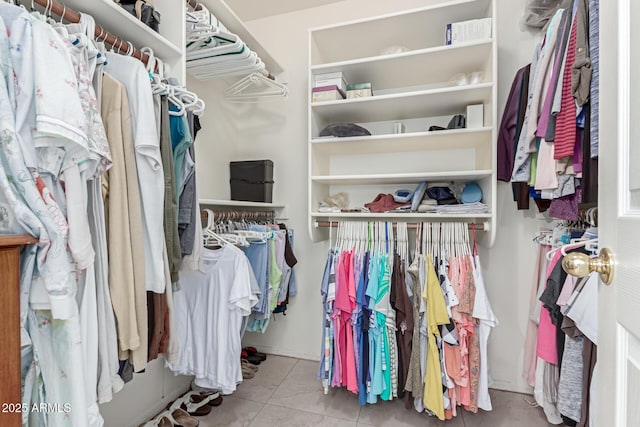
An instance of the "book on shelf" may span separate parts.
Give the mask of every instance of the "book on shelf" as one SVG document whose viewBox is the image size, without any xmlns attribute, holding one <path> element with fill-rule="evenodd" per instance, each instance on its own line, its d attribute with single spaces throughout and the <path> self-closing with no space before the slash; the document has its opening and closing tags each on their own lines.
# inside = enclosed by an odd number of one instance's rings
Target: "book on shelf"
<svg viewBox="0 0 640 427">
<path fill-rule="evenodd" d="M 477 19 L 452 23 L 447 24 L 446 29 L 446 45 L 452 45 L 467 42 L 490 39 L 491 37 L 492 18 L 484 18 L 482 19 Z"/>
</svg>

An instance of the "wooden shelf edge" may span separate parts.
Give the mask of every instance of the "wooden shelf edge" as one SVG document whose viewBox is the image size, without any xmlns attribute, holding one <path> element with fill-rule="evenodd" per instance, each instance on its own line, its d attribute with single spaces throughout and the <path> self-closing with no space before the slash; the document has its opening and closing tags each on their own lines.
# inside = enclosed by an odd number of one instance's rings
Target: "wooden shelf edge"
<svg viewBox="0 0 640 427">
<path fill-rule="evenodd" d="M 4 247 L 17 246 L 38 243 L 38 239 L 32 236 L 28 235 L 4 235 L 0 234 L 0 247 Z"/>
</svg>

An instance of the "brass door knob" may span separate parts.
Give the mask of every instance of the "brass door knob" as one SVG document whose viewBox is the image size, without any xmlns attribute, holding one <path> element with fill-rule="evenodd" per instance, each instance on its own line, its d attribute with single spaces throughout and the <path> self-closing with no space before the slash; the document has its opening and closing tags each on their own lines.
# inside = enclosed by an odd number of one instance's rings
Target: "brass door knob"
<svg viewBox="0 0 640 427">
<path fill-rule="evenodd" d="M 600 252 L 598 257 L 592 258 L 585 254 L 576 252 L 570 253 L 563 258 L 562 265 L 564 270 L 569 274 L 576 277 L 584 277 L 593 272 L 599 273 L 601 281 L 608 285 L 612 282 L 614 275 L 614 256 L 611 250 L 607 248 L 603 248 Z"/>
</svg>

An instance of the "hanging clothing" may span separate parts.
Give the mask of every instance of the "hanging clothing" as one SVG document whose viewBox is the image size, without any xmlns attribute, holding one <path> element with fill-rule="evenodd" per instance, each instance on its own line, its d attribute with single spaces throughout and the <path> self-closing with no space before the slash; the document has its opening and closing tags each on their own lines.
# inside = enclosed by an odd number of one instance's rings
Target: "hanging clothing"
<svg viewBox="0 0 640 427">
<path fill-rule="evenodd" d="M 424 291 L 422 297 L 425 301 L 427 305 L 426 311 L 427 315 L 428 341 L 427 345 L 428 353 L 426 359 L 426 371 L 423 398 L 424 406 L 433 412 L 440 420 L 444 420 L 444 405 L 441 384 L 441 374 L 440 359 L 436 342 L 436 337 L 440 337 L 438 326 L 449 324 L 449 318 L 447 314 L 446 307 L 437 276 L 430 258 L 427 256 L 427 277 Z"/>
<path fill-rule="evenodd" d="M 157 131 L 155 126 L 149 126 L 155 119 L 152 96 L 148 73 L 140 62 L 134 58 L 122 56 L 112 53 L 107 53 L 108 64 L 104 70 L 116 78 L 125 86 L 131 110 L 136 161 L 142 208 L 144 253 L 145 257 L 145 277 L 147 290 L 163 293 L 165 285 L 165 281 L 162 250 L 164 189 L 163 168 Z"/>
<path fill-rule="evenodd" d="M 202 387 L 220 390 L 225 394 L 231 394 L 242 380 L 242 375 L 240 363 L 242 318 L 249 315 L 257 300 L 251 289 L 251 271 L 247 259 L 239 249 L 231 245 L 225 245 L 222 249 L 214 250 L 204 249 L 200 269 L 196 272 L 180 270 L 180 276 L 182 291 L 174 296 L 174 311 L 181 352 L 177 361 L 168 365 L 175 373 L 186 375 L 195 375 L 195 383 Z"/>
</svg>

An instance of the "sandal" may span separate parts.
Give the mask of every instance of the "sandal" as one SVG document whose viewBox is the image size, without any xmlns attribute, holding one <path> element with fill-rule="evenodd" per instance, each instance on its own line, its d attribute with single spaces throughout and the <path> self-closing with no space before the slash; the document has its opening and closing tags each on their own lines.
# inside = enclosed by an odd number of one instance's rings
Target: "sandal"
<svg viewBox="0 0 640 427">
<path fill-rule="evenodd" d="M 205 394 L 201 393 L 199 394 L 195 394 L 191 396 L 192 401 L 198 403 L 208 398 L 209 398 L 208 403 L 209 406 L 214 407 L 219 406 L 223 401 L 223 397 L 219 393 L 215 392 L 216 393 Z"/>
<path fill-rule="evenodd" d="M 199 421 L 191 416 L 190 416 L 188 412 L 180 408 L 177 408 L 171 412 L 169 420 L 177 427 L 199 427 Z"/>
<path fill-rule="evenodd" d="M 197 392 L 190 391 L 170 404 L 167 410 L 172 411 L 178 409 L 192 416 L 205 416 L 210 413 L 212 408 L 206 403 L 217 396 L 212 395 L 198 402 L 193 400 L 192 397 L 197 394 Z"/>
<path fill-rule="evenodd" d="M 179 408 L 174 410 L 169 409 L 161 413 L 155 418 L 144 424 L 143 427 L 198 427 L 199 421 L 192 417 L 185 411 Z"/>
<path fill-rule="evenodd" d="M 198 407 L 194 410 L 189 410 L 187 405 L 188 404 L 184 403 L 179 407 L 182 409 L 192 416 L 204 416 L 208 415 L 211 411 L 212 407 L 204 403 L 203 405 Z"/>
<path fill-rule="evenodd" d="M 254 371 L 251 369 L 244 366 L 242 366 L 242 371 L 243 379 L 251 379 L 255 377 L 255 371 Z"/>
<path fill-rule="evenodd" d="M 252 370 L 255 372 L 257 372 L 259 368 L 255 365 L 251 363 L 247 360 L 245 359 L 241 359 L 241 366 Z"/>
</svg>

